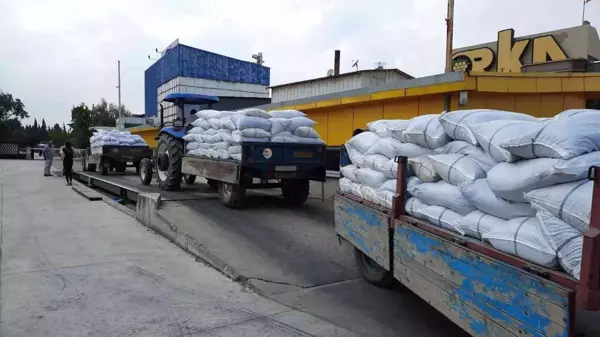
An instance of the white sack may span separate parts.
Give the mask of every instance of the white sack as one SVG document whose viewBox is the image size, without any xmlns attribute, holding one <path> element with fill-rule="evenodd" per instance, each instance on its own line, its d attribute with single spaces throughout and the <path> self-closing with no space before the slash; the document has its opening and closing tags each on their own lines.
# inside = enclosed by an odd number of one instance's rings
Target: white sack
<svg viewBox="0 0 600 337">
<path fill-rule="evenodd" d="M 186 150 L 194 150 L 198 148 L 198 142 L 191 142 L 186 144 Z"/>
<path fill-rule="evenodd" d="M 239 115 L 235 115 L 227 118 L 223 118 L 219 120 L 219 122 L 222 128 L 226 128 L 230 130 L 239 130 L 253 128 L 257 128 L 262 129 L 266 131 L 270 131 L 271 127 L 271 123 L 268 119 L 252 116 Z"/>
<path fill-rule="evenodd" d="M 534 217 L 521 217 L 509 220 L 504 227 L 494 228 L 491 232 L 483 234 L 483 238 L 489 241 L 494 248 L 509 254 L 517 256 L 542 266 L 550 268 L 554 268 L 558 266 L 556 252 L 541 231 L 541 225 L 539 220 Z"/>
<path fill-rule="evenodd" d="M 265 111 L 261 109 L 255 108 L 247 108 L 236 112 L 237 115 L 247 116 L 256 117 L 260 118 L 267 119 L 271 118 L 271 115 Z"/>
<path fill-rule="evenodd" d="M 518 156 L 525 158 L 550 158 L 569 159 L 586 153 L 600 150 L 600 113 L 596 114 L 583 114 L 565 118 L 556 119 L 539 125 L 534 130 L 504 142 L 500 145 L 505 149 Z"/>
<path fill-rule="evenodd" d="M 595 109 L 568 109 L 554 116 L 553 119 L 555 120 L 572 117 L 575 116 L 580 117 L 586 115 L 594 115 L 599 113 L 600 111 Z"/>
<path fill-rule="evenodd" d="M 523 160 L 513 163 L 500 163 L 493 167 L 488 173 L 487 178 L 490 189 L 498 196 L 505 199 L 518 202 L 526 202 L 523 194 L 532 190 L 549 186 L 573 181 L 581 179 L 578 175 L 561 174 L 554 169 L 554 165 L 560 162 L 558 159 L 544 158 L 536 158 L 538 159 Z"/>
<path fill-rule="evenodd" d="M 293 135 L 298 137 L 305 138 L 314 138 L 312 139 L 320 138 L 319 134 L 318 134 L 314 128 L 306 126 L 296 128 L 293 132 Z"/>
<path fill-rule="evenodd" d="M 490 232 L 497 228 L 502 228 L 506 226 L 507 221 L 503 219 L 496 217 L 478 210 L 476 210 L 468 214 L 461 219 L 459 223 L 458 228 L 464 232 L 468 236 L 478 239 L 482 239 L 482 235 Z"/>
<path fill-rule="evenodd" d="M 393 205 L 393 198 L 395 195 L 395 193 L 387 190 L 377 190 L 376 192 L 379 205 L 380 205 L 386 208 L 391 209 Z"/>
<path fill-rule="evenodd" d="M 367 128 L 369 131 L 374 133 L 381 137 L 391 137 L 392 133 L 389 129 L 386 123 L 389 122 L 386 120 L 378 120 L 367 123 Z"/>
<path fill-rule="evenodd" d="M 198 118 L 196 119 L 190 123 L 193 126 L 198 127 L 204 122 L 206 122 L 206 119 L 202 118 Z"/>
<path fill-rule="evenodd" d="M 377 204 L 379 204 L 378 193 L 377 195 L 377 190 L 371 187 L 365 185 L 361 185 L 361 193 L 363 197 L 364 200 Z"/>
<path fill-rule="evenodd" d="M 240 134 L 234 134 L 232 133 L 231 139 L 231 143 L 235 143 L 238 144 L 244 142 L 269 142 L 270 138 L 259 138 L 249 137 L 245 137 Z"/>
<path fill-rule="evenodd" d="M 382 173 L 369 168 L 360 168 L 355 173 L 358 180 L 361 184 L 366 185 L 373 188 L 378 189 L 388 178 Z"/>
<path fill-rule="evenodd" d="M 454 185 L 460 185 L 464 183 L 471 182 L 478 179 L 487 177 L 485 173 L 478 163 L 473 159 L 468 156 L 459 154 L 441 154 L 439 155 L 434 155 L 430 156 L 431 164 L 440 177 L 445 181 Z"/>
<path fill-rule="evenodd" d="M 351 181 L 347 178 L 340 178 L 339 181 L 339 187 L 341 192 L 346 193 L 351 193 L 352 187 L 352 181 Z"/>
<path fill-rule="evenodd" d="M 351 193 L 356 196 L 362 199 L 363 197 L 361 188 L 361 184 L 355 183 L 351 183 Z"/>
<path fill-rule="evenodd" d="M 407 189 L 408 193 L 409 193 L 423 202 L 429 205 L 434 205 L 446 207 L 462 215 L 470 213 L 476 209 L 462 194 L 459 187 L 455 186 L 444 181 L 440 181 L 433 183 L 423 183 Z"/>
<path fill-rule="evenodd" d="M 195 116 L 200 119 L 202 119 L 217 118 L 220 114 L 220 112 L 216 110 L 208 109 L 206 110 L 202 110 L 196 113 Z"/>
<path fill-rule="evenodd" d="M 241 153 L 239 154 L 230 154 L 230 157 L 235 160 L 240 161 L 241 161 Z"/>
<path fill-rule="evenodd" d="M 451 140 L 445 132 L 439 121 L 439 114 L 430 114 L 428 115 L 424 115 L 413 118 L 409 121 L 403 134 L 407 142 L 414 143 L 430 149 L 435 149 L 445 145 Z"/>
<path fill-rule="evenodd" d="M 209 118 L 211 119 L 207 119 L 208 124 L 209 124 L 212 129 L 221 129 L 222 127 L 221 123 L 219 118 Z"/>
<path fill-rule="evenodd" d="M 449 143 L 444 146 L 434 150 L 435 154 L 462 154 L 467 155 L 477 161 L 477 162 L 486 173 L 494 166 L 498 163 L 492 158 L 480 147 L 461 140 L 456 140 Z"/>
<path fill-rule="evenodd" d="M 343 177 L 347 178 L 348 179 L 353 182 L 358 182 L 358 179 L 356 175 L 356 171 L 359 169 L 354 165 L 346 165 L 348 166 L 340 167 L 340 171 Z"/>
<path fill-rule="evenodd" d="M 353 148 L 355 150 L 363 154 L 368 151 L 370 147 L 374 145 L 377 141 L 382 138 L 371 132 L 363 132 L 348 140 L 346 144 Z"/>
<path fill-rule="evenodd" d="M 545 235 L 545 239 L 549 242 L 553 250 L 557 252 L 558 261 L 561 267 L 569 274 L 577 279 L 580 278 L 583 244 L 583 234 L 576 229 L 545 211 L 541 211 L 536 215 L 541 224 L 541 232 Z"/>
<path fill-rule="evenodd" d="M 561 174 L 573 176 L 575 178 L 572 180 L 578 180 L 587 179 L 589 167 L 594 166 L 600 166 L 600 151 L 597 151 L 589 153 L 567 160 L 558 160 L 554 166 L 557 174 Z"/>
<path fill-rule="evenodd" d="M 425 220 L 425 217 L 420 211 L 426 207 L 430 205 L 426 205 L 416 198 L 412 197 L 407 200 L 405 204 L 405 212 L 410 215 L 419 219 Z"/>
<path fill-rule="evenodd" d="M 535 211 L 529 203 L 514 202 L 503 199 L 495 195 L 489 187 L 488 184 L 487 179 L 479 179 L 470 183 L 466 183 L 460 186 L 460 190 L 464 197 L 474 206 L 479 210 L 489 214 L 493 216 L 507 220 L 518 217 L 530 217 L 535 216 Z"/>
<path fill-rule="evenodd" d="M 410 158 L 417 157 L 424 155 L 433 154 L 433 151 L 429 149 L 419 145 L 410 143 L 403 143 L 393 138 L 380 138 L 363 154 L 367 155 L 374 154 L 380 154 L 385 156 L 389 158 L 389 159 L 393 159 L 397 156 L 402 156 Z"/>
<path fill-rule="evenodd" d="M 231 131 L 231 136 L 236 135 L 244 137 L 257 138 L 267 138 L 271 136 L 269 132 L 262 129 L 256 128 L 249 128 L 247 129 Z"/>
<path fill-rule="evenodd" d="M 435 170 L 433 166 L 429 155 L 422 156 L 413 158 L 408 158 L 407 166 L 418 178 L 424 182 L 433 182 L 437 181 L 441 179 L 439 175 Z"/>
<path fill-rule="evenodd" d="M 274 110 L 269 112 L 272 118 L 285 118 L 287 119 L 295 117 L 304 117 L 307 115 L 306 114 L 297 110 L 289 109 L 291 110 Z"/>
<path fill-rule="evenodd" d="M 397 181 L 397 179 L 388 179 L 379 189 L 380 191 L 384 190 L 396 193 Z M 406 177 L 405 184 L 406 184 L 405 189 L 410 189 L 422 183 L 424 183 L 416 176 Z"/>
<path fill-rule="evenodd" d="M 228 152 L 231 154 L 240 154 L 242 153 L 242 149 L 241 145 L 235 145 L 228 147 Z"/>
<path fill-rule="evenodd" d="M 275 135 L 276 134 L 284 132 L 289 132 L 290 126 L 292 123 L 291 119 L 286 118 L 272 118 L 268 120 L 271 124 L 271 134 Z"/>
<path fill-rule="evenodd" d="M 463 216 L 455 212 L 450 209 L 440 206 L 431 205 L 423 208 L 418 211 L 423 217 L 427 221 L 431 224 L 442 228 L 457 232 L 464 235 L 464 232 L 459 228 L 459 224 Z"/>
<path fill-rule="evenodd" d="M 475 138 L 481 147 L 495 160 L 499 162 L 513 162 L 519 160 L 519 157 L 502 148 L 500 145 L 506 141 L 524 134 L 528 134 L 532 130 L 537 130 L 541 122 L 526 121 L 500 120 L 493 121 L 471 125 L 471 130 Z"/>
<path fill-rule="evenodd" d="M 364 155 L 364 167 L 373 169 L 378 171 L 383 172 L 382 168 L 391 160 L 389 158 L 383 155 L 379 154 L 371 154 L 369 155 Z"/>
<path fill-rule="evenodd" d="M 477 145 L 477 141 L 470 129 L 472 125 L 495 120 L 515 120 L 536 121 L 535 117 L 528 115 L 506 111 L 485 109 L 474 109 L 470 110 L 459 110 L 445 113 L 440 118 L 440 122 L 448 136 L 456 140 L 463 140 L 473 145 Z"/>
<path fill-rule="evenodd" d="M 357 150 L 348 143 L 346 143 L 344 147 L 352 164 L 360 168 L 364 167 L 365 163 L 364 160 L 364 156 Z M 272 142 L 274 137 L 272 137 L 271 140 Z"/>
<path fill-rule="evenodd" d="M 198 126 L 195 126 L 186 133 L 191 134 L 201 134 L 205 131 L 207 131 L 203 128 Z"/>
<path fill-rule="evenodd" d="M 582 232 L 586 232 L 589 228 L 593 188 L 594 181 L 585 180 L 541 188 L 534 190 L 526 194 L 527 199 L 535 209 L 549 212 L 551 214 Z"/>
</svg>

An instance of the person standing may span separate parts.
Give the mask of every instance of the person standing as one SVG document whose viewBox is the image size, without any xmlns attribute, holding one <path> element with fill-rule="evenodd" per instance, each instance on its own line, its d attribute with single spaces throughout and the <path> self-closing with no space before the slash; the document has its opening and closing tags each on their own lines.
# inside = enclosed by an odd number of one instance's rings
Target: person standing
<svg viewBox="0 0 600 337">
<path fill-rule="evenodd" d="M 65 142 L 65 144 L 61 152 L 62 152 L 61 157 L 62 155 L 63 165 L 63 170 L 67 183 L 68 187 L 72 185 L 72 170 L 73 166 L 74 150 L 70 142 Z"/>
<path fill-rule="evenodd" d="M 51 172 L 51 168 L 53 160 L 53 153 L 52 142 L 50 142 L 43 148 L 42 152 L 44 157 L 45 163 L 44 172 L 44 176 L 47 177 L 52 176 Z"/>
</svg>

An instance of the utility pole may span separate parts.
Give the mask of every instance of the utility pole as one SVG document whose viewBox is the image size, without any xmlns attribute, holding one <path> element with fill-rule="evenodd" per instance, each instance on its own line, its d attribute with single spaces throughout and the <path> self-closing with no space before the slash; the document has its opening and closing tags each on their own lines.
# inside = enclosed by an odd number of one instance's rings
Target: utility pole
<svg viewBox="0 0 600 337">
<path fill-rule="evenodd" d="M 448 0 L 447 16 L 446 21 L 447 34 L 446 35 L 446 53 L 445 68 L 445 72 L 448 73 L 452 71 L 452 60 L 453 38 L 453 29 L 454 7 L 454 0 Z M 444 110 L 449 113 L 451 106 L 451 94 L 446 94 L 444 100 Z"/>
<path fill-rule="evenodd" d="M 118 91 L 118 105 L 119 119 L 121 116 L 121 79 L 120 64 L 120 60 L 118 60 L 118 87 L 117 85 Z"/>
</svg>

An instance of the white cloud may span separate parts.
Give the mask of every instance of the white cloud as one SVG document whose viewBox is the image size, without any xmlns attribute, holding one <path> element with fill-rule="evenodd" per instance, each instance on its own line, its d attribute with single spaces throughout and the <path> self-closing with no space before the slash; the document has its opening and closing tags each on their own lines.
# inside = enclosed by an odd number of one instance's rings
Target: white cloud
<svg viewBox="0 0 600 337">
<path fill-rule="evenodd" d="M 351 61 L 359 58 L 361 69 L 374 67 L 375 62 L 382 61 L 389 67 L 397 67 L 415 76 L 423 76 L 442 72 L 444 67 L 446 1 L 442 0 L 304 0 L 264 0 L 259 2 L 235 0 L 181 0 L 168 2 L 155 0 L 115 0 L 93 1 L 59 0 L 50 1 L 34 0 L 0 0 L 3 18 L 0 22 L 0 89 L 10 92 L 24 101 L 29 112 L 38 119 L 45 118 L 50 123 L 68 121 L 71 106 L 83 102 L 93 104 L 103 97 L 116 102 L 116 60 L 121 59 L 123 102 L 135 112 L 143 112 L 143 73 L 152 62 L 146 58 L 156 48 L 162 48 L 176 38 L 185 44 L 237 58 L 249 60 L 252 53 L 263 52 L 267 66 L 271 67 L 271 83 L 276 84 L 323 76 L 332 66 L 334 49 L 342 49 L 342 71 L 351 71 Z M 515 28 L 517 36 L 574 26 L 581 23 L 581 0 L 509 0 L 502 2 L 487 0 L 456 0 L 454 45 L 460 47 L 494 40 L 499 29 Z M 586 17 L 593 23 L 600 24 L 600 3 L 589 2 Z"/>
</svg>

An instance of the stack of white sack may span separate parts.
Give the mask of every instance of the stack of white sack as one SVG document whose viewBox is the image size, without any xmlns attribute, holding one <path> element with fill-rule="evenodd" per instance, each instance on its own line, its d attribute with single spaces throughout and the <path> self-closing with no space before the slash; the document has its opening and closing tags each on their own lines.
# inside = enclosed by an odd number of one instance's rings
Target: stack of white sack
<svg viewBox="0 0 600 337">
<path fill-rule="evenodd" d="M 276 143 L 294 143 L 317 144 L 325 144 L 325 143 L 313 127 L 316 123 L 308 117 L 302 112 L 295 110 L 275 110 L 270 112 L 271 134 L 270 141 Z"/>
<path fill-rule="evenodd" d="M 143 138 L 138 135 L 133 135 L 127 131 L 120 132 L 122 131 L 112 130 L 108 131 L 104 130 L 100 130 L 93 133 L 93 137 L 90 137 L 90 142 L 91 152 L 94 154 L 102 154 L 102 146 L 108 145 L 117 146 L 147 146 L 147 145 Z"/>
<path fill-rule="evenodd" d="M 203 110 L 194 115 L 198 118 L 191 123 L 193 127 L 184 137 L 187 154 L 215 158 L 241 160 L 242 142 L 293 142 L 299 142 L 317 144 L 324 144 L 312 127 L 316 123 L 306 117 L 304 113 L 294 110 L 289 110 L 274 112 L 276 116 L 293 116 L 289 118 L 277 117 L 288 121 L 282 124 L 287 125 L 290 137 L 275 139 L 272 135 L 272 128 L 274 115 L 257 108 L 250 108 L 235 112 L 227 111 Z M 278 129 L 276 131 L 280 133 L 283 132 Z"/>
<path fill-rule="evenodd" d="M 600 165 L 600 110 L 567 110 L 553 118 L 536 122 L 526 121 L 489 122 L 471 126 L 471 130 L 480 145 L 500 162 L 488 172 L 486 198 L 483 193 L 483 182 L 477 182 L 481 187 L 462 186 L 463 194 L 474 203 L 478 200 L 480 210 L 504 219 L 519 215 L 529 217 L 524 226 L 535 235 L 520 239 L 524 227 L 515 225 L 517 218 L 508 221 L 512 226 L 493 228 L 481 236 L 499 249 L 547 267 L 561 267 L 576 279 L 580 277 L 583 235 L 588 230 L 591 208 L 593 183 L 586 180 L 589 166 Z M 480 203 L 492 201 L 491 192 L 496 198 L 495 206 L 482 208 Z M 526 210 L 525 205 L 532 207 L 535 214 L 523 214 Z M 477 194 L 469 190 L 479 189 Z"/>
<path fill-rule="evenodd" d="M 345 145 L 354 166 L 341 169 L 345 179 L 340 180 L 340 189 L 368 200 L 374 199 L 374 188 L 381 196 L 388 196 L 389 202 L 380 196 L 375 201 L 386 207 L 390 207 L 396 184 L 394 179 L 397 168 L 391 155 L 409 156 L 408 167 L 419 179 L 409 184 L 407 191 L 412 197 L 406 203 L 406 212 L 431 224 L 489 242 L 498 249 L 549 268 L 562 268 L 577 279 L 580 275 L 583 235 L 589 228 L 593 182 L 586 181 L 589 166 L 600 165 L 600 110 L 566 110 L 553 118 L 545 119 L 505 111 L 487 110 L 464 110 L 444 114 L 438 119 L 448 138 L 437 143 L 438 149 L 418 155 L 407 150 L 408 146 L 418 145 L 418 149 L 431 150 L 427 146 L 433 142 L 424 136 L 419 139 L 414 132 L 409 138 L 407 131 L 410 121 L 377 121 L 369 124 L 369 131 L 353 138 Z M 386 189 L 387 194 L 379 192 Z"/>
</svg>

